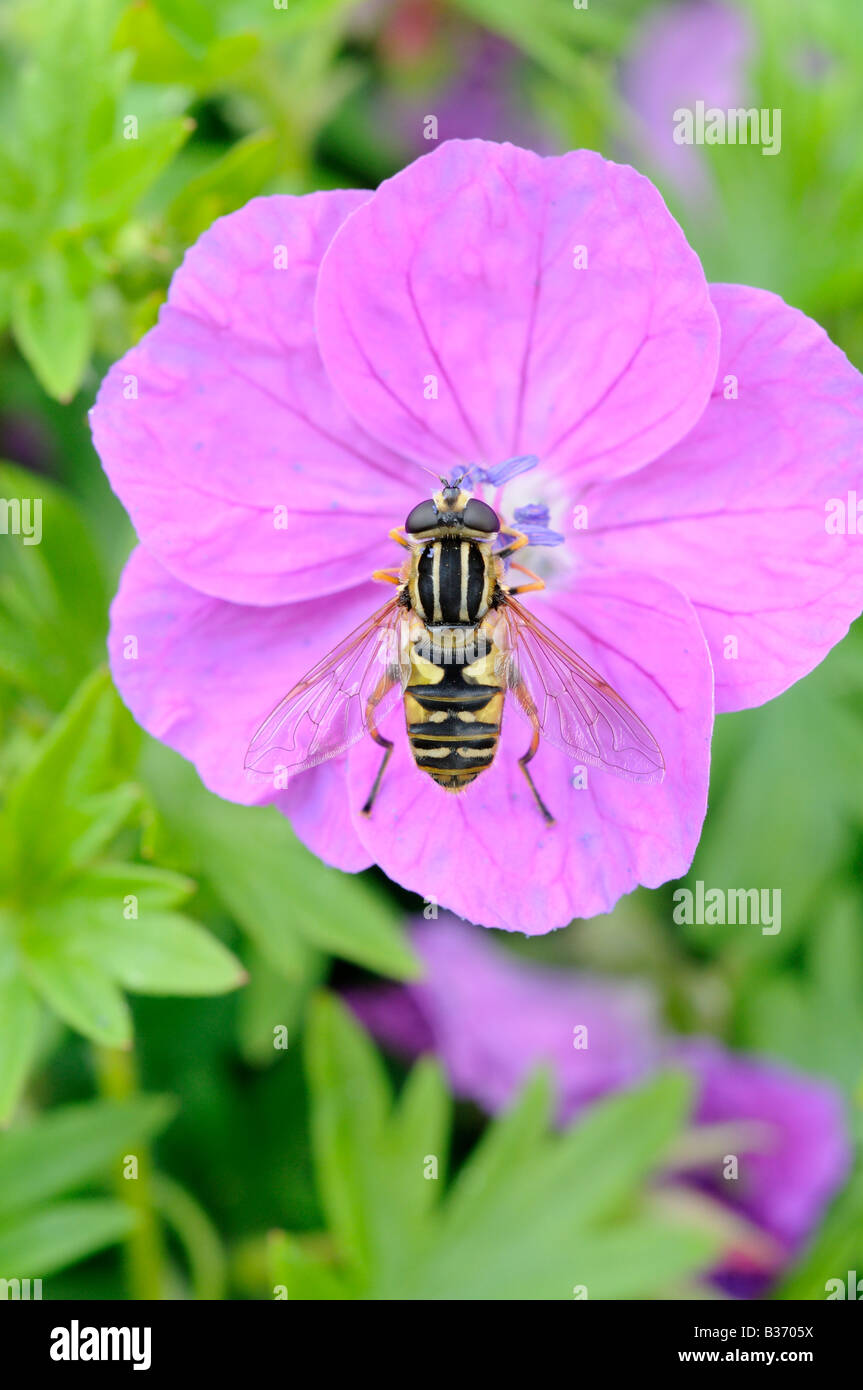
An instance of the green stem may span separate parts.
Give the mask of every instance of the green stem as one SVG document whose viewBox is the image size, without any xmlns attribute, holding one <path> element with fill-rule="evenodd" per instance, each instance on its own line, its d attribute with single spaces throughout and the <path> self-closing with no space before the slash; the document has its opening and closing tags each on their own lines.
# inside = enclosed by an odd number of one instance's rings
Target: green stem
<svg viewBox="0 0 863 1390">
<path fill-rule="evenodd" d="M 127 1179 L 118 1171 L 115 1183 L 117 1194 L 135 1212 L 137 1220 L 125 1242 L 125 1259 L 129 1296 L 136 1301 L 161 1300 L 163 1296 L 164 1251 L 160 1223 L 154 1208 L 152 1188 L 152 1167 L 149 1146 L 141 1145 L 136 1156 L 138 1160 L 138 1175 L 136 1179 Z M 94 1065 L 99 1092 L 105 1099 L 128 1100 L 139 1090 L 137 1068 L 133 1054 L 129 1051 L 97 1046 L 94 1050 Z"/>
</svg>

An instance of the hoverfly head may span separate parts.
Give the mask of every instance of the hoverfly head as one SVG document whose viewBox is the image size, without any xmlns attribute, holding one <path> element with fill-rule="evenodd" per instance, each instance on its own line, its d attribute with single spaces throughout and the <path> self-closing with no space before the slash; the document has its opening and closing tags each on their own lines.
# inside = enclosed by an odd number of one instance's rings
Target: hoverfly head
<svg viewBox="0 0 863 1390">
<path fill-rule="evenodd" d="M 463 474 L 450 480 L 444 477 L 440 479 L 441 489 L 430 499 L 417 504 L 408 515 L 404 529 L 408 534 L 419 535 L 438 530 L 445 531 L 464 529 L 483 535 L 492 535 L 500 529 L 500 521 L 493 509 L 481 500 L 472 497 L 470 493 L 461 486 L 467 476 Z"/>
</svg>

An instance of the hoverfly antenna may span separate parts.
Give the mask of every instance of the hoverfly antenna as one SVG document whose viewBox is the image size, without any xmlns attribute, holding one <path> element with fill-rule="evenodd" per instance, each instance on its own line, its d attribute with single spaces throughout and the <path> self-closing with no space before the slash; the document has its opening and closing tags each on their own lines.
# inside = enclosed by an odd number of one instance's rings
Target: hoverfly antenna
<svg viewBox="0 0 863 1390">
<path fill-rule="evenodd" d="M 435 473 L 433 469 L 427 467 L 421 464 L 416 464 L 419 467 L 431 477 L 436 479 L 439 481 L 444 482 L 445 480 Z"/>
</svg>

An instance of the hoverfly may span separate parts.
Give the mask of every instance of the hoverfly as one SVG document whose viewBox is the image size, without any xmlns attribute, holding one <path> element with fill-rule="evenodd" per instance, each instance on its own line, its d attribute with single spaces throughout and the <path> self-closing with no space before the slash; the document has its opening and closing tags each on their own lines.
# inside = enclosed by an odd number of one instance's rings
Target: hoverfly
<svg viewBox="0 0 863 1390">
<path fill-rule="evenodd" d="M 492 764 L 498 747 L 506 692 L 510 692 L 532 728 L 531 742 L 519 762 L 542 815 L 549 824 L 554 821 L 528 769 L 543 737 L 558 748 L 634 782 L 657 783 L 665 774 L 661 751 L 646 726 L 604 679 L 519 603 L 516 595 L 545 588 L 543 580 L 509 558 L 530 542 L 527 535 L 503 524 L 491 506 L 463 489 L 460 477 L 411 509 L 403 528 L 392 529 L 390 537 L 410 552 L 401 567 L 374 572 L 373 578 L 397 585 L 397 594 L 326 656 L 290 691 L 254 734 L 245 760 L 247 770 L 291 776 L 343 752 L 367 733 L 385 750 L 362 813 L 371 814 L 393 746 L 378 727 L 401 695 L 404 704 L 408 739 L 417 766 L 448 792 L 460 792 Z M 514 587 L 507 582 L 506 562 L 528 578 Z M 493 549 L 499 535 L 504 547 Z"/>
</svg>

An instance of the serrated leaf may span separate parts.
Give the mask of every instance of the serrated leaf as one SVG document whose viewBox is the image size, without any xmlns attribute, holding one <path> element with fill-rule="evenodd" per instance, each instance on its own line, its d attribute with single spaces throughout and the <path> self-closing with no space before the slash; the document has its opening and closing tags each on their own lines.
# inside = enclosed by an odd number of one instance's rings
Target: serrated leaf
<svg viewBox="0 0 863 1390">
<path fill-rule="evenodd" d="M 335 1272 L 353 1297 L 377 1300 L 572 1299 L 577 1285 L 587 1285 L 589 1297 L 650 1297 L 702 1271 L 724 1246 L 725 1228 L 708 1229 L 685 1210 L 659 1220 L 647 1210 L 648 1182 L 660 1169 L 689 1112 L 691 1079 L 672 1072 L 590 1107 L 578 1122 L 562 1133 L 547 1132 L 550 1085 L 543 1075 L 531 1081 L 511 1114 L 498 1118 L 446 1198 L 437 1182 L 425 1180 L 419 1148 L 445 1149 L 449 1124 L 438 1068 L 424 1064 L 414 1072 L 396 1106 L 375 1049 L 343 1007 L 327 997 L 316 1000 L 307 1032 L 306 1055 L 312 1098 L 312 1132 L 319 1188 L 334 1247 Z M 293 1272 L 303 1297 L 303 1270 Z"/>
<path fill-rule="evenodd" d="M 147 1139 L 162 1129 L 170 1118 L 175 1107 L 170 1098 L 158 1096 L 140 1096 L 128 1101 L 93 1101 L 59 1108 L 0 1136 L 0 1222 L 8 1220 L 10 1213 L 51 1200 L 78 1187 L 84 1182 L 108 1172 L 109 1168 L 132 1143 Z"/>
<path fill-rule="evenodd" d="M 136 1219 L 133 1210 L 119 1202 L 107 1199 L 85 1199 L 60 1203 L 19 1217 L 0 1226 L 0 1269 L 19 1272 L 13 1277 L 42 1278 L 122 1239 L 133 1228 Z"/>
</svg>

